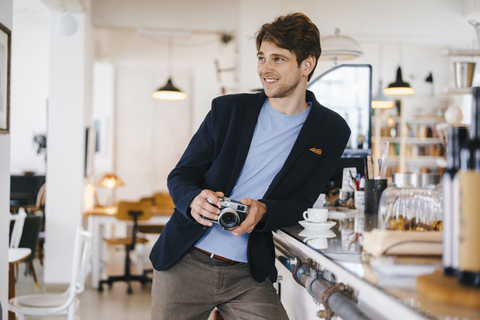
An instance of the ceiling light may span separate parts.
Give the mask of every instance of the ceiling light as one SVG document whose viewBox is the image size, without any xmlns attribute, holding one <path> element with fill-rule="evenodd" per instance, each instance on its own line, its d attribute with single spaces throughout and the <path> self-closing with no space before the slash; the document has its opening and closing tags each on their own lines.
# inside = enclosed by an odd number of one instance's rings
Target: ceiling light
<svg viewBox="0 0 480 320">
<path fill-rule="evenodd" d="M 328 36 L 321 40 L 322 49 L 322 53 L 319 59 L 322 60 L 333 60 L 335 65 L 337 64 L 337 61 L 354 59 L 364 54 L 361 49 L 359 44 L 353 39 L 351 37 L 340 35 L 340 29 L 336 28 L 333 36 Z"/>
<path fill-rule="evenodd" d="M 172 82 L 171 78 L 169 78 L 165 86 L 162 87 L 156 90 L 152 95 L 153 98 L 161 100 L 166 100 L 175 101 L 182 100 L 186 99 L 187 95 L 179 89 L 174 86 Z"/>
<path fill-rule="evenodd" d="M 379 84 L 379 86 L 377 94 L 372 100 L 372 108 L 375 109 L 386 109 L 395 107 L 395 102 L 393 98 L 383 93 L 382 88 L 382 82 L 380 79 Z"/>
<path fill-rule="evenodd" d="M 172 79 L 171 54 L 171 47 L 172 38 L 169 38 L 168 49 L 168 58 L 169 76 L 168 80 L 166 84 L 155 91 L 152 95 L 153 98 L 161 100 L 177 101 L 186 99 L 187 95 L 179 89 L 173 85 Z"/>
<path fill-rule="evenodd" d="M 414 93 L 414 89 L 407 83 L 403 81 L 401 67 L 399 66 L 397 70 L 396 78 L 396 82 L 390 83 L 388 87 L 383 90 L 384 93 L 388 95 L 409 95 Z"/>
</svg>

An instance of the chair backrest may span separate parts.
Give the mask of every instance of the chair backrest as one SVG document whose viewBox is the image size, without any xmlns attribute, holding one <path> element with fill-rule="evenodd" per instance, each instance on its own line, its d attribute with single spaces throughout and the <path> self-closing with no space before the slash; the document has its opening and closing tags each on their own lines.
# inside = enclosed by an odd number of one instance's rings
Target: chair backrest
<svg viewBox="0 0 480 320">
<path fill-rule="evenodd" d="M 74 251 L 72 272 L 72 276 L 69 288 L 69 295 L 75 296 L 75 294 L 83 292 L 85 287 L 85 281 L 88 274 L 90 270 L 89 267 L 89 263 L 91 252 L 92 234 L 84 230 L 80 227 L 78 227 L 77 230 Z"/>
<path fill-rule="evenodd" d="M 17 214 L 16 215 L 10 214 L 10 219 L 13 223 L 13 228 L 11 233 L 10 242 L 10 248 L 18 248 L 22 236 L 24 223 L 25 221 L 26 215 L 27 215 L 24 208 L 20 208 Z"/>
<path fill-rule="evenodd" d="M 42 220 L 42 216 L 37 213 L 33 214 L 27 214 L 24 221 L 23 230 L 20 242 L 18 247 L 27 248 L 31 248 L 31 254 L 25 261 L 33 260 L 35 257 L 38 244 L 39 234 Z"/>
<path fill-rule="evenodd" d="M 46 197 L 46 183 L 44 183 L 40 188 L 37 195 L 36 202 L 36 206 L 37 210 L 43 210 L 44 205 L 45 207 Z"/>
<path fill-rule="evenodd" d="M 137 213 L 137 221 L 145 220 L 149 220 L 152 214 L 151 209 L 151 203 L 148 201 L 131 202 L 123 201 L 118 203 L 116 218 L 120 220 L 127 221 L 134 221 L 133 213 Z"/>
<path fill-rule="evenodd" d="M 92 234 L 84 230 L 80 227 L 77 227 L 76 236 L 74 247 L 72 274 L 71 280 L 68 289 L 63 293 L 67 295 L 67 298 L 63 304 L 51 310 L 51 314 L 54 314 L 67 308 L 74 302 L 77 294 L 84 291 L 86 278 L 89 272 L 89 263 L 91 251 Z"/>
<path fill-rule="evenodd" d="M 154 197 L 154 204 L 157 208 L 165 210 L 171 209 L 172 211 L 175 207 L 175 206 L 171 197 L 169 193 L 167 192 L 159 192 L 154 194 L 153 199 Z"/>
</svg>

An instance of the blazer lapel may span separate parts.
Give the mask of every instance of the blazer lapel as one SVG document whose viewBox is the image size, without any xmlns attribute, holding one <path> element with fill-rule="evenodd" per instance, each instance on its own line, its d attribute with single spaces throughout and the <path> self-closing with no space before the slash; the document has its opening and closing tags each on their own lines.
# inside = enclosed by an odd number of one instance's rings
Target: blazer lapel
<svg viewBox="0 0 480 320">
<path fill-rule="evenodd" d="M 244 123 L 237 151 L 237 155 L 229 182 L 228 188 L 226 192 L 229 195 L 233 189 L 243 167 L 246 160 L 257 122 L 260 111 L 266 98 L 264 92 L 262 92 L 255 96 L 253 100 L 251 105 L 245 108 L 245 112 Z"/>
<path fill-rule="evenodd" d="M 267 198 L 270 196 L 277 186 L 293 165 L 302 152 L 308 147 L 314 133 L 318 130 L 317 129 L 321 122 L 322 114 L 319 104 L 314 97 L 308 90 L 307 93 L 307 101 L 311 101 L 312 105 L 311 110 L 305 122 L 289 155 L 286 160 L 284 165 L 278 173 L 273 180 L 266 193 L 264 197 Z"/>
</svg>

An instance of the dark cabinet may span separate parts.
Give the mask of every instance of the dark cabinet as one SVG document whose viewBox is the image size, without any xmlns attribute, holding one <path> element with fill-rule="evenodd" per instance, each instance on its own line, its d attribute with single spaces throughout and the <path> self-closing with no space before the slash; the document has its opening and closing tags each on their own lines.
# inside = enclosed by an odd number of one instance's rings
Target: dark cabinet
<svg viewBox="0 0 480 320">
<path fill-rule="evenodd" d="M 39 191 L 41 187 L 45 182 L 45 175 L 11 175 L 10 200 L 10 206 L 29 205 L 35 205 L 37 196 Z"/>
</svg>

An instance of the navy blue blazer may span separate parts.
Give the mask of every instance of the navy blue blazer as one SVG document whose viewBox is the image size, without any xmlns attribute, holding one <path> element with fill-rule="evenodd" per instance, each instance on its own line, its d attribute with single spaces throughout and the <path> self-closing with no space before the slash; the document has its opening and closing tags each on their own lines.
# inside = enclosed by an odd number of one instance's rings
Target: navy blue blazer
<svg viewBox="0 0 480 320">
<path fill-rule="evenodd" d="M 266 98 L 266 94 L 262 92 L 257 94 L 238 94 L 219 97 L 213 100 L 211 109 L 191 141 L 177 165 L 168 176 L 168 188 L 176 207 L 172 216 L 151 251 L 150 258 L 155 269 L 161 271 L 169 268 L 201 238 L 208 227 L 198 224 L 191 216 L 189 204 L 203 189 L 223 192 L 226 196 L 230 195 L 246 159 L 260 110 Z M 266 220 L 258 224 L 249 237 L 247 255 L 250 272 L 253 279 L 261 283 L 268 276 L 273 283 L 276 279 L 275 256 L 272 231 L 283 226 L 296 224 L 302 217 L 303 212 L 313 205 L 333 174 L 350 136 L 350 130 L 345 120 L 335 112 L 319 104 L 312 92 L 307 91 L 306 100 L 312 103 L 311 110 L 284 165 L 275 177 L 263 198 L 258 200 L 266 204 L 267 210 Z"/>
</svg>

